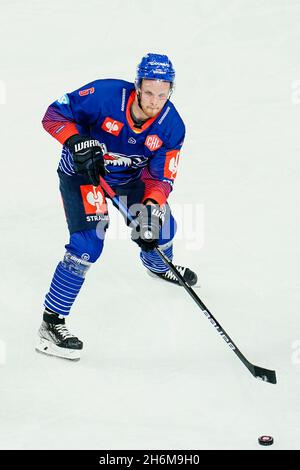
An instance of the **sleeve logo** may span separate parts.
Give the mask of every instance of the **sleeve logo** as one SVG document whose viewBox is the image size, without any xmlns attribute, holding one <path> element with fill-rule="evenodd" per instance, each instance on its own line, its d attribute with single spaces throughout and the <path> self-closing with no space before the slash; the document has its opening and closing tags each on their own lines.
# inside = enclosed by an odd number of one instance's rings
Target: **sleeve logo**
<svg viewBox="0 0 300 470">
<path fill-rule="evenodd" d="M 171 150 L 166 153 L 166 158 L 164 168 L 164 177 L 168 179 L 173 180 L 176 178 L 178 167 L 180 151 L 178 150 Z"/>
</svg>

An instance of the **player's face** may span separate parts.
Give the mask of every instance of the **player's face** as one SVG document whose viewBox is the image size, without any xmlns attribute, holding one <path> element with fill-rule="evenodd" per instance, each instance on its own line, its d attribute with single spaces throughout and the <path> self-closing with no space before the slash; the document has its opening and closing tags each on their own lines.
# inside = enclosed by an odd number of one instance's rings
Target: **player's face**
<svg viewBox="0 0 300 470">
<path fill-rule="evenodd" d="M 143 80 L 141 84 L 140 90 L 140 94 L 141 104 L 144 114 L 149 118 L 153 117 L 161 111 L 167 100 L 169 96 L 170 88 L 170 83 L 161 81 L 153 80 Z"/>
</svg>

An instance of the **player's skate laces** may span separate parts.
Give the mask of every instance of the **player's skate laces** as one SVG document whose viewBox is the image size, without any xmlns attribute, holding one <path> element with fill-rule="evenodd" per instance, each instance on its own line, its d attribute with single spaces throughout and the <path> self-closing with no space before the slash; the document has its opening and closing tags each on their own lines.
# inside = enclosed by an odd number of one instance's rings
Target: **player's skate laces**
<svg viewBox="0 0 300 470">
<path fill-rule="evenodd" d="M 59 325 L 55 325 L 53 328 L 53 332 L 57 333 L 56 334 L 56 338 L 59 338 L 59 344 L 65 347 L 72 347 L 74 344 L 74 338 L 75 339 L 79 340 L 78 339 L 68 331 L 67 327 L 63 324 Z M 73 340 L 72 342 L 67 342 L 66 340 L 70 338 L 72 338 Z M 75 341 L 75 345 L 77 343 L 79 343 Z"/>
<path fill-rule="evenodd" d="M 196 273 L 191 270 L 188 268 L 177 265 L 174 266 L 184 279 L 188 285 L 192 286 L 196 284 L 198 279 Z M 180 285 L 176 277 L 170 269 L 169 270 L 163 273 L 157 273 L 150 270 L 148 270 L 148 271 L 151 276 L 158 277 L 165 280 L 175 284 Z"/>
<path fill-rule="evenodd" d="M 38 339 L 36 347 L 37 351 L 47 354 L 62 357 L 69 359 L 76 360 L 80 360 L 80 351 L 83 347 L 83 344 L 77 337 L 70 333 L 65 324 L 65 319 L 53 314 L 49 314 L 46 310 L 43 316 L 43 321 L 38 332 Z"/>
</svg>

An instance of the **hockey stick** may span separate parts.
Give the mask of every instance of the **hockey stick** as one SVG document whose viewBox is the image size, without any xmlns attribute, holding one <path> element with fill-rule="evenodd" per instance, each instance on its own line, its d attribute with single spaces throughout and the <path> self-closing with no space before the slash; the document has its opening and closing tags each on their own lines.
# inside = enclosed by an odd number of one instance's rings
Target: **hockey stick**
<svg viewBox="0 0 300 470">
<path fill-rule="evenodd" d="M 176 277 L 181 285 L 185 289 L 200 308 L 206 317 L 231 349 L 243 363 L 254 377 L 261 380 L 275 384 L 277 383 L 275 370 L 270 370 L 254 365 L 248 361 L 238 348 L 230 337 L 200 299 L 195 292 L 186 282 L 181 274 L 180 274 L 172 263 L 159 247 L 155 247 L 156 252 Z M 120 211 L 133 226 L 137 224 L 136 223 L 128 208 L 124 205 L 117 195 L 104 179 L 100 175 L 100 184 L 103 189 L 116 205 Z"/>
</svg>

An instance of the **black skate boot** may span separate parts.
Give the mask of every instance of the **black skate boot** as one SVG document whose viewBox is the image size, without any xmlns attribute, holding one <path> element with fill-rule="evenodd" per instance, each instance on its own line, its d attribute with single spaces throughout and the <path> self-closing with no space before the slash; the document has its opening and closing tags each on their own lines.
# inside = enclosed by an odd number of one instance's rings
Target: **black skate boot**
<svg viewBox="0 0 300 470">
<path fill-rule="evenodd" d="M 194 286 L 197 282 L 198 279 L 196 273 L 191 270 L 188 268 L 177 265 L 175 265 L 175 267 L 179 272 L 189 286 Z M 179 285 L 181 285 L 180 284 L 175 276 L 170 269 L 169 270 L 163 273 L 158 273 L 148 270 L 148 272 L 151 276 L 161 278 L 159 279 L 165 280 L 174 284 Z"/>
<path fill-rule="evenodd" d="M 65 325 L 65 318 L 60 318 L 59 314 L 45 310 L 43 316 L 43 321 L 38 332 L 38 338 L 36 346 L 36 351 L 49 355 L 51 355 L 75 361 L 80 359 L 80 352 L 83 347 L 83 343 L 76 337 L 70 333 Z"/>
</svg>

